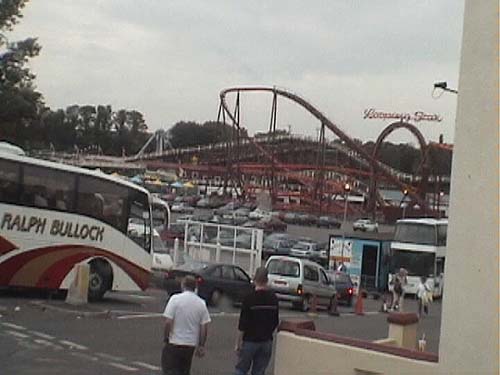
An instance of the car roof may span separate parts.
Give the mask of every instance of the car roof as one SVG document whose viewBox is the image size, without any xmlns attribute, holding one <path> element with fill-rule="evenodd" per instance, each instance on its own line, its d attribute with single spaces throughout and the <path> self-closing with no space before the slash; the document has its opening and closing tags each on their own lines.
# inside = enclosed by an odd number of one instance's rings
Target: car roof
<svg viewBox="0 0 500 375">
<path fill-rule="evenodd" d="M 266 264 L 273 260 L 277 260 L 292 261 L 297 263 L 301 263 L 305 265 L 312 265 L 323 269 L 323 267 L 319 264 L 315 262 L 311 261 L 307 259 L 297 258 L 289 256 L 284 256 L 274 255 L 270 257 L 269 256 L 268 262 L 267 260 Z"/>
</svg>

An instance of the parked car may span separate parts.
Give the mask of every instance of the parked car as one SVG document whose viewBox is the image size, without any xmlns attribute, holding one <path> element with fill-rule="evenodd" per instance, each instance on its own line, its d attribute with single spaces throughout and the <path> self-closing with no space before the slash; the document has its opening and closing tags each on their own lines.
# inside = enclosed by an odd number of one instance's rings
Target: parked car
<svg viewBox="0 0 500 375">
<path fill-rule="evenodd" d="M 283 217 L 283 221 L 288 224 L 298 224 L 299 222 L 299 214 L 291 212 L 286 212 Z"/>
<path fill-rule="evenodd" d="M 186 195 L 185 197 L 184 195 L 182 201 L 191 206 L 193 206 L 197 204 L 197 203 L 201 198 L 200 196 L 194 195 Z"/>
<path fill-rule="evenodd" d="M 247 208 L 251 211 L 257 208 L 257 204 L 255 202 L 251 201 L 248 201 L 243 204 L 244 209 L 245 208 Z"/>
<path fill-rule="evenodd" d="M 165 194 L 161 196 L 161 200 L 162 199 L 170 203 L 174 201 L 176 197 L 176 194 L 170 193 L 169 194 Z"/>
<path fill-rule="evenodd" d="M 308 311 L 312 303 L 313 296 L 316 296 L 316 301 L 317 305 L 330 307 L 337 293 L 334 284 L 328 277 L 324 268 L 314 262 L 304 259 L 300 259 L 283 256 L 271 256 L 266 263 L 266 267 L 269 273 L 269 286 L 276 294 L 279 300 L 284 301 L 291 302 L 294 308 L 297 308 L 303 311 Z"/>
<path fill-rule="evenodd" d="M 215 210 L 214 213 L 214 214 L 219 215 L 223 215 L 228 214 L 228 213 L 232 215 L 236 209 L 237 210 L 241 206 L 240 203 L 233 201 L 232 201 Z"/>
<path fill-rule="evenodd" d="M 287 224 L 280 220 L 276 218 L 270 217 L 266 217 L 256 222 L 255 227 L 261 229 L 266 233 L 277 232 L 285 232 L 287 229 Z"/>
<path fill-rule="evenodd" d="M 184 213 L 190 213 L 194 212 L 194 207 L 191 206 L 183 202 L 179 202 L 181 203 L 174 203 L 171 208 L 172 213 L 173 212 Z"/>
<path fill-rule="evenodd" d="M 223 246 L 234 247 L 242 249 L 250 249 L 251 247 L 252 236 L 250 234 L 246 233 L 241 233 L 234 237 L 226 237 L 222 239 L 221 240 L 221 245 Z"/>
<path fill-rule="evenodd" d="M 241 226 L 248 221 L 247 218 L 243 217 L 235 216 L 230 217 L 228 216 L 223 216 L 218 219 L 218 224 L 230 225 L 235 226 Z"/>
<path fill-rule="evenodd" d="M 210 203 L 209 198 L 201 198 L 196 204 L 197 207 L 202 208 L 208 208 Z"/>
<path fill-rule="evenodd" d="M 250 278 L 246 272 L 238 266 L 222 264 L 212 264 L 190 261 L 168 272 L 164 281 L 164 287 L 170 295 L 181 292 L 181 279 L 187 275 L 191 275 L 196 278 L 198 295 L 210 304 L 214 306 L 218 306 L 225 296 L 234 302 L 242 302 L 245 296 L 253 290 L 253 285 Z"/>
<path fill-rule="evenodd" d="M 321 216 L 318 218 L 317 225 L 319 227 L 324 227 L 329 229 L 333 228 L 340 229 L 342 224 L 340 221 L 333 217 L 329 216 Z"/>
<path fill-rule="evenodd" d="M 263 253 L 265 257 L 273 255 L 289 255 L 291 249 L 295 243 L 295 241 L 286 237 L 279 238 L 268 240 L 266 239 L 263 244 Z"/>
<path fill-rule="evenodd" d="M 251 211 L 249 208 L 244 207 L 240 207 L 234 211 L 234 215 L 240 217 L 248 217 Z"/>
<path fill-rule="evenodd" d="M 212 219 L 213 215 L 211 214 L 196 214 L 192 216 L 191 220 L 193 221 L 204 222 L 208 222 Z"/>
<path fill-rule="evenodd" d="M 300 213 L 302 214 L 298 214 L 296 219 L 298 224 L 303 225 L 315 225 L 317 222 L 317 217 L 316 217 L 313 215 L 305 213 Z"/>
<path fill-rule="evenodd" d="M 353 230 L 356 231 L 358 230 L 368 232 L 378 232 L 378 223 L 370 219 L 357 219 L 353 224 Z"/>
<path fill-rule="evenodd" d="M 263 210 L 258 208 L 253 211 L 249 213 L 248 218 L 254 220 L 259 220 L 271 216 L 269 211 Z"/>
<path fill-rule="evenodd" d="M 344 302 L 347 306 L 352 306 L 354 290 L 354 285 L 350 277 L 347 273 L 339 271 L 335 271 L 328 274 L 329 278 L 334 281 L 337 293 L 337 298 L 339 302 Z"/>
<path fill-rule="evenodd" d="M 315 242 L 298 241 L 295 245 L 294 245 L 290 251 L 290 255 L 300 257 L 304 257 L 308 258 L 313 257 L 319 257 L 321 249 L 319 244 Z"/>
</svg>

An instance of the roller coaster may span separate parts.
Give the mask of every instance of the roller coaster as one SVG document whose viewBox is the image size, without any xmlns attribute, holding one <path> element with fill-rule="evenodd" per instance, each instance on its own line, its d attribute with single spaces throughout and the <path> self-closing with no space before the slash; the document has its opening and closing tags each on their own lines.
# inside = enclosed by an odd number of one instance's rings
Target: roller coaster
<svg viewBox="0 0 500 375">
<path fill-rule="evenodd" d="M 275 87 L 254 86 L 250 87 L 232 87 L 221 90 L 217 121 L 232 125 L 231 139 L 221 144 L 180 150 L 164 148 L 168 142 L 164 131 L 156 139 L 156 143 L 162 145 L 161 150 L 146 154 L 147 145 L 139 153 L 128 161 L 146 162 L 151 166 L 164 167 L 168 161 L 181 164 L 183 169 L 217 173 L 223 175 L 224 185 L 236 186 L 241 194 L 250 194 L 257 189 L 268 189 L 275 204 L 282 195 L 300 195 L 302 204 L 308 210 L 319 212 L 337 212 L 342 209 L 342 201 L 331 197 L 343 197 L 347 182 L 351 188 L 350 194 L 366 196 L 366 201 L 358 210 L 374 213 L 387 207 L 379 188 L 381 184 L 403 191 L 410 206 L 418 209 L 420 215 L 431 216 L 435 214 L 429 203 L 429 177 L 433 167 L 429 150 L 435 147 L 449 150 L 451 146 L 434 143 L 427 143 L 417 127 L 407 122 L 399 121 L 388 125 L 377 138 L 373 152 L 369 153 L 343 130 L 307 100 L 288 90 Z M 392 133 L 402 129 L 408 131 L 417 139 L 420 149 L 420 163 L 415 173 L 410 177 L 382 163 L 379 159 L 380 149 L 385 139 Z M 290 101 L 302 108 L 321 124 L 318 139 L 306 139 L 285 134 L 277 129 L 278 97 Z M 245 124 L 241 123 L 241 105 L 240 96 L 249 92 L 266 94 L 272 96 L 269 130 L 265 137 L 250 137 L 243 131 Z M 331 152 L 343 155 L 341 165 L 331 163 Z M 245 178 L 250 175 L 264 177 L 264 183 L 254 184 Z M 310 156 L 308 162 L 300 162 L 289 155 L 299 154 Z M 330 143 L 326 139 L 327 132 L 333 133 L 339 141 Z M 190 163 L 184 154 L 196 159 L 196 163 Z M 230 96 L 235 96 L 233 106 L 228 105 Z"/>
</svg>

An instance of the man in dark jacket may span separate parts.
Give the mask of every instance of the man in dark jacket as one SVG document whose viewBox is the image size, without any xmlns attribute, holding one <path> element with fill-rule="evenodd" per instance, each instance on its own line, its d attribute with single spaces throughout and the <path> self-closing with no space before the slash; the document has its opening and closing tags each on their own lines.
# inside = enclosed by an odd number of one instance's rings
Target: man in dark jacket
<svg viewBox="0 0 500 375">
<path fill-rule="evenodd" d="M 268 279 L 268 273 L 266 267 L 261 267 L 257 269 L 254 279 L 255 290 L 244 299 L 241 310 L 239 322 L 239 333 L 236 345 L 236 351 L 238 354 L 238 358 L 235 371 L 235 375 L 247 375 L 248 371 L 252 368 L 252 375 L 264 375 L 272 354 L 272 346 L 273 334 L 279 323 L 279 305 L 278 300 L 274 293 L 267 289 Z"/>
</svg>

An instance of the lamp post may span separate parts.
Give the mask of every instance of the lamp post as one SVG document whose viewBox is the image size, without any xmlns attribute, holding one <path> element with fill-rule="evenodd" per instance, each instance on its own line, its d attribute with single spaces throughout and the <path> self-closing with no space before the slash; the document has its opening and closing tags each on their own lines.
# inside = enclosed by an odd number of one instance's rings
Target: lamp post
<svg viewBox="0 0 500 375">
<path fill-rule="evenodd" d="M 400 204 L 400 207 L 403 207 L 402 218 L 403 219 L 405 218 L 405 214 L 406 208 L 407 207 L 406 198 L 409 192 L 406 188 L 403 192 L 404 195 Z"/>
<path fill-rule="evenodd" d="M 348 195 L 349 191 L 350 192 L 351 188 L 349 183 L 345 183 L 344 186 L 344 199 L 345 197 L 344 213 L 342 227 L 342 232 L 341 263 L 342 268 L 344 264 L 344 251 L 346 224 L 347 215 Z"/>
</svg>

